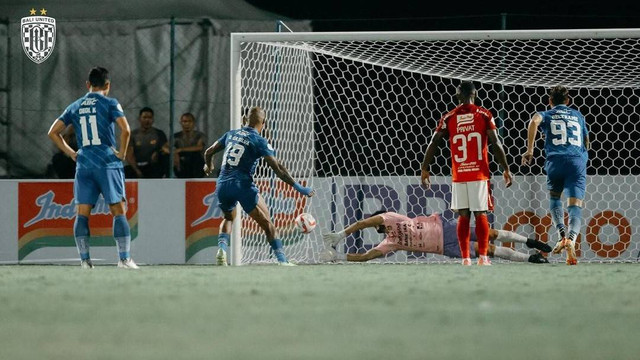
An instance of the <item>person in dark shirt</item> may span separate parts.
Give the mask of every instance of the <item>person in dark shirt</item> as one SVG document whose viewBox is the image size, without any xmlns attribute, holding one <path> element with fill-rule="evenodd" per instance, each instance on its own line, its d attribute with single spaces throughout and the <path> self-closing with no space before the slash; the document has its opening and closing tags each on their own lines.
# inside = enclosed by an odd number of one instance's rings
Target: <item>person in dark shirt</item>
<svg viewBox="0 0 640 360">
<path fill-rule="evenodd" d="M 127 161 L 131 168 L 130 177 L 147 178 L 163 178 L 166 174 L 166 168 L 164 159 L 165 157 L 162 151 L 163 146 L 167 143 L 167 136 L 163 131 L 152 126 L 154 121 L 154 113 L 152 109 L 148 107 L 143 107 L 139 113 L 139 119 L 140 127 L 132 131 L 130 144 L 131 150 L 127 155 Z"/>
<path fill-rule="evenodd" d="M 189 113 L 184 113 L 179 120 L 182 127 L 182 131 L 176 133 L 174 140 L 174 167 L 175 173 L 178 178 L 199 178 L 204 176 L 204 157 L 203 153 L 206 141 L 205 134 L 195 129 L 195 118 L 193 114 Z"/>
</svg>

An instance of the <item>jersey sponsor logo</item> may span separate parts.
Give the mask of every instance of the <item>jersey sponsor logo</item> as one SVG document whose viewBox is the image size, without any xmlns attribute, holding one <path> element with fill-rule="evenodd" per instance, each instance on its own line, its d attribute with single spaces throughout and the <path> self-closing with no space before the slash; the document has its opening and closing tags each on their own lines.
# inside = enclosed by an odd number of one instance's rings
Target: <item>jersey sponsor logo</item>
<svg viewBox="0 0 640 360">
<path fill-rule="evenodd" d="M 73 227 L 76 214 L 76 207 L 73 196 L 73 182 L 21 182 L 18 186 L 18 259 L 22 260 L 35 250 L 50 247 L 66 247 L 75 248 L 75 242 L 73 234 Z M 91 226 L 91 246 L 115 246 L 112 235 L 112 218 L 109 208 L 101 195 L 92 211 Z M 125 185 L 127 197 L 127 212 L 126 216 L 131 228 L 132 240 L 137 237 L 138 227 L 138 198 L 137 183 L 128 181 Z"/>
<path fill-rule="evenodd" d="M 457 132 L 464 132 L 473 131 L 475 127 L 474 122 L 474 114 L 461 114 L 463 115 L 458 115 L 456 116 L 456 120 Z"/>
<path fill-rule="evenodd" d="M 23 49 L 28 58 L 37 64 L 44 62 L 52 53 L 55 46 L 56 36 L 56 19 L 44 15 L 48 14 L 44 8 L 40 10 L 40 16 L 30 16 L 21 18 L 21 37 Z M 36 10 L 31 8 L 30 15 L 36 15 Z"/>
<path fill-rule="evenodd" d="M 92 106 L 96 104 L 98 100 L 97 98 L 87 98 L 79 105 L 82 106 Z"/>
</svg>

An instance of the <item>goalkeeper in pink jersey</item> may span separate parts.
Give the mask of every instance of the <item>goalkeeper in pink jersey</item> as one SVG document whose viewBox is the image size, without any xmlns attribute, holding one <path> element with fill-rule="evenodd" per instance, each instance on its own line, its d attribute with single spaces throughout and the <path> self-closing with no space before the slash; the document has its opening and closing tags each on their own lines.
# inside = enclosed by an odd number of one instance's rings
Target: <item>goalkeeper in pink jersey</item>
<svg viewBox="0 0 640 360">
<path fill-rule="evenodd" d="M 392 212 L 378 211 L 368 218 L 359 221 L 349 226 L 341 232 L 324 234 L 323 239 L 328 248 L 320 254 L 322 262 L 341 260 L 361 262 L 381 257 L 390 252 L 400 250 L 430 253 L 442 255 L 453 258 L 461 258 L 456 229 L 457 225 L 456 221 L 444 221 L 439 214 L 433 214 L 429 216 L 420 216 L 412 219 L 406 216 Z M 377 232 L 386 235 L 383 241 L 375 247 L 363 254 L 341 254 L 334 249 L 338 243 L 349 235 L 364 228 L 376 228 Z M 496 246 L 491 244 L 488 250 L 488 256 L 519 262 L 548 263 L 547 259 L 539 252 L 532 255 L 519 252 L 507 247 Z M 489 229 L 489 239 L 504 242 L 515 242 L 524 243 L 528 247 L 548 253 L 552 250 L 550 246 L 538 240 L 530 239 L 510 231 Z M 472 230 L 471 235 L 471 256 L 476 257 L 478 246 Z"/>
</svg>

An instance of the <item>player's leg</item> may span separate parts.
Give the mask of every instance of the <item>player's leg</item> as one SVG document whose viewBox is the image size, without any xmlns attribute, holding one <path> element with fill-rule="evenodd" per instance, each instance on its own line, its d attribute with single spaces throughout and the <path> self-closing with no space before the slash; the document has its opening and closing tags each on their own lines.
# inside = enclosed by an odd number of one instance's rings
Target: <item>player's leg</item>
<svg viewBox="0 0 640 360">
<path fill-rule="evenodd" d="M 248 213 L 258 224 L 265 233 L 267 240 L 275 255 L 279 265 L 293 265 L 288 262 L 286 255 L 284 254 L 282 242 L 277 236 L 277 232 L 275 226 L 271 220 L 268 208 L 262 197 L 258 193 L 257 188 L 253 187 L 251 192 L 255 192 L 255 199 L 249 199 L 246 197 L 240 201 L 246 212 L 249 209 Z"/>
<path fill-rule="evenodd" d="M 230 235 L 232 231 L 232 227 L 236 214 L 235 210 L 237 203 L 236 195 L 242 191 L 234 183 L 226 184 L 218 184 L 216 191 L 216 196 L 218 199 L 218 205 L 222 212 L 224 218 L 219 227 L 218 244 L 218 250 L 216 254 L 216 263 L 220 266 L 227 266 L 227 260 L 228 248 L 230 241 Z"/>
<path fill-rule="evenodd" d="M 536 252 L 535 254 L 531 255 L 524 253 L 516 251 L 508 247 L 496 246 L 490 243 L 488 251 L 488 255 L 492 257 L 496 257 L 516 262 L 546 263 L 549 261 L 541 254 Z"/>
<path fill-rule="evenodd" d="M 451 208 L 458 213 L 457 226 L 456 231 L 463 265 L 471 265 L 469 242 L 470 240 L 470 223 L 469 200 L 467 187 L 467 183 L 462 183 L 452 182 L 452 201 Z"/>
<path fill-rule="evenodd" d="M 524 236 L 511 231 L 490 229 L 489 234 L 489 240 L 492 241 L 507 242 L 524 243 L 528 248 L 532 248 L 537 249 L 544 252 L 551 252 L 552 248 L 547 244 L 538 240 L 532 238 L 528 238 Z"/>
<path fill-rule="evenodd" d="M 549 191 L 549 209 L 552 221 L 558 232 L 559 238 L 553 250 L 554 253 L 559 253 L 562 249 L 562 245 L 563 241 L 566 237 L 566 228 L 564 222 L 564 211 L 561 199 L 565 181 L 565 174 L 564 163 L 558 159 L 554 160 L 547 159 L 545 163 L 545 170 L 547 173 L 547 188 Z"/>
<path fill-rule="evenodd" d="M 92 170 L 82 169 L 77 169 L 74 181 L 74 196 L 76 204 L 77 212 L 76 218 L 74 224 L 74 237 L 81 260 L 81 264 L 82 268 L 94 268 L 90 256 L 90 247 L 89 243 L 90 239 L 89 219 L 90 213 L 98 198 L 99 194 L 99 189 L 93 178 Z"/>
<path fill-rule="evenodd" d="M 568 205 L 567 210 L 569 214 L 568 231 L 568 239 L 570 243 L 566 245 L 567 255 L 567 264 L 572 265 L 577 265 L 577 258 L 575 252 L 575 244 L 581 228 L 582 222 L 582 213 L 583 201 L 586 189 L 586 160 L 578 158 L 568 162 L 572 165 L 566 168 L 571 171 L 565 184 L 568 198 Z"/>
<path fill-rule="evenodd" d="M 475 221 L 475 232 L 478 248 L 478 265 L 490 265 L 490 262 L 488 258 L 489 238 L 489 231 L 490 229 L 487 215 L 487 211 L 492 210 L 492 200 L 490 194 L 490 185 L 488 181 L 476 181 L 468 183 L 469 209 L 474 213 Z"/>
<path fill-rule="evenodd" d="M 118 268 L 135 269 L 139 268 L 132 259 L 130 254 L 131 240 L 131 233 L 129 224 L 126 217 L 126 204 L 124 200 L 126 197 L 124 175 L 124 169 L 109 169 L 95 170 L 99 177 L 97 180 L 106 203 L 108 203 L 110 211 L 113 216 L 112 230 L 114 239 L 117 245 L 119 259 L 118 264 Z"/>
</svg>

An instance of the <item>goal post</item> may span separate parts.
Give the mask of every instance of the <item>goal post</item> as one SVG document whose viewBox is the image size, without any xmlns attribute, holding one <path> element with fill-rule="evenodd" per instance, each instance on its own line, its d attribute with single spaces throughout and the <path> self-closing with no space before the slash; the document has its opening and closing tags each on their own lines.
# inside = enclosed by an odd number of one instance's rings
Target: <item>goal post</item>
<svg viewBox="0 0 640 360">
<path fill-rule="evenodd" d="M 439 117 L 456 105 L 452 95 L 461 80 L 473 80 L 480 93 L 475 103 L 491 110 L 497 118 L 511 170 L 515 177 L 514 187 L 505 188 L 494 160 L 490 159 L 496 208 L 490 219 L 493 228 L 506 229 L 553 243 L 556 236 L 549 216 L 542 142 L 539 135 L 533 167 L 520 166 L 520 155 L 525 151 L 527 123 L 535 112 L 547 110 L 547 90 L 554 85 L 569 86 L 572 104 L 586 116 L 592 145 L 582 226 L 578 245 L 579 261 L 636 261 L 640 244 L 635 232 L 640 229 L 640 184 L 634 176 L 640 174 L 640 105 L 636 100 L 640 95 L 640 29 L 575 30 L 289 33 L 231 33 L 231 128 L 239 128 L 242 112 L 252 106 L 262 106 L 268 115 L 264 135 L 276 150 L 276 157 L 285 164 L 295 179 L 315 188 L 317 196 L 305 199 L 279 180 L 262 162 L 258 167 L 255 178 L 292 262 L 316 263 L 323 247 L 321 234 L 338 230 L 382 208 L 413 216 L 437 212 L 447 221 L 452 221 L 449 152 L 444 146 L 432 167 L 432 187 L 426 190 L 419 185 L 420 163 Z M 261 229 L 243 213 L 242 221 L 235 221 L 231 243 L 233 265 L 274 261 Z M 352 234 L 341 246 L 341 251 L 362 253 L 376 245 L 382 238 L 371 229 Z M 448 261 L 443 256 L 398 252 L 377 260 L 383 262 Z M 318 228 L 309 235 L 298 234 L 293 225 L 294 217 L 308 211 L 318 220 Z M 514 248 L 528 252 L 520 243 Z"/>
</svg>

